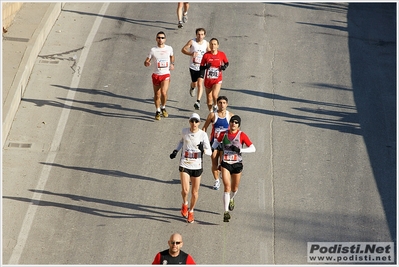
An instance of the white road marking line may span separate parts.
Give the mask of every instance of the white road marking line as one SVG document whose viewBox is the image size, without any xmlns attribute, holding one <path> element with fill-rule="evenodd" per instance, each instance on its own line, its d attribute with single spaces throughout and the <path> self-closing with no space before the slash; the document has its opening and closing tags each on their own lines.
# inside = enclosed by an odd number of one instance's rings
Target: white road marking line
<svg viewBox="0 0 399 267">
<path fill-rule="evenodd" d="M 14 248 L 10 258 L 8 264 L 14 265 L 18 264 L 26 243 L 32 224 L 34 218 L 42 196 L 41 191 L 44 190 L 51 170 L 52 162 L 53 164 L 60 144 L 70 112 L 73 102 L 80 80 L 80 72 L 81 74 L 86 60 L 95 36 L 98 30 L 104 15 L 110 3 L 104 3 L 100 10 L 86 41 L 76 68 L 81 70 L 75 73 L 72 79 L 70 89 L 68 93 L 67 99 L 71 99 L 64 102 L 64 106 L 59 121 L 45 164 L 43 167 L 35 192 L 32 197 L 32 201 L 28 209 L 23 222 L 21 228 L 16 245 Z"/>
</svg>

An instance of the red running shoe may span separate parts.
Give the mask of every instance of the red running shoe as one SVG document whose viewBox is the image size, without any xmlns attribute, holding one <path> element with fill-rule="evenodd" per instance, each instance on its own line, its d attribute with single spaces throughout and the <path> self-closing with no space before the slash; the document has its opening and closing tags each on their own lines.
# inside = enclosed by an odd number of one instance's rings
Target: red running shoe
<svg viewBox="0 0 399 267">
<path fill-rule="evenodd" d="M 194 212 L 188 212 L 187 222 L 189 223 L 193 223 L 194 221 Z"/>
<path fill-rule="evenodd" d="M 188 214 L 188 205 L 184 204 L 182 204 L 181 213 L 184 218 L 187 218 Z"/>
</svg>

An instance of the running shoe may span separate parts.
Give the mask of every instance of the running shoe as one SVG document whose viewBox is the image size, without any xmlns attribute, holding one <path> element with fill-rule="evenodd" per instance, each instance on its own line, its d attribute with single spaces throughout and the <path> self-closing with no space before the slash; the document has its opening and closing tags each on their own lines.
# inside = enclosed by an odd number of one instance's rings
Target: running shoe
<svg viewBox="0 0 399 267">
<path fill-rule="evenodd" d="M 193 223 L 194 221 L 194 212 L 190 212 L 192 211 L 188 212 L 187 222 L 189 223 Z"/>
<path fill-rule="evenodd" d="M 155 115 L 155 120 L 160 120 L 161 118 L 161 114 L 158 110 Z"/>
<path fill-rule="evenodd" d="M 183 26 L 182 22 L 183 23 L 184 22 L 180 21 L 178 23 L 178 28 L 182 28 Z"/>
<path fill-rule="evenodd" d="M 194 95 L 195 89 L 196 88 L 191 88 L 191 85 L 189 91 L 191 97 L 194 97 L 195 93 Z"/>
<path fill-rule="evenodd" d="M 188 214 L 188 205 L 184 204 L 182 204 L 181 213 L 184 218 L 187 218 Z"/>
<path fill-rule="evenodd" d="M 214 191 L 215 190 L 219 190 L 220 186 L 220 180 L 218 179 L 216 180 L 215 181 L 215 182 L 213 186 Z"/>
<path fill-rule="evenodd" d="M 162 115 L 163 117 L 167 118 L 168 116 L 168 111 L 167 113 L 166 109 L 161 109 Z"/>
<path fill-rule="evenodd" d="M 231 218 L 230 214 L 228 213 L 230 212 L 224 212 L 224 216 L 223 221 L 225 222 L 229 222 L 229 221 Z"/>
<path fill-rule="evenodd" d="M 198 110 L 200 109 L 200 104 L 197 100 L 197 102 L 195 102 L 194 107 L 197 111 Z"/>
<path fill-rule="evenodd" d="M 231 199 L 229 203 L 229 205 L 228 209 L 231 211 L 233 211 L 235 206 L 234 201 L 234 199 Z"/>
<path fill-rule="evenodd" d="M 213 112 L 217 112 L 218 108 L 216 105 L 214 106 L 213 107 Z"/>
<path fill-rule="evenodd" d="M 188 17 L 187 12 L 183 14 L 183 23 L 186 23 L 188 21 Z"/>
</svg>

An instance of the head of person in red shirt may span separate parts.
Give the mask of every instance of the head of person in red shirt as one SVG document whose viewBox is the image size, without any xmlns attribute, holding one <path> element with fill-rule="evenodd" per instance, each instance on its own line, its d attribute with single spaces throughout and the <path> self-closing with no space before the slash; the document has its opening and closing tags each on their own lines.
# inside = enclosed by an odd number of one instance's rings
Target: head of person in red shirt
<svg viewBox="0 0 399 267">
<path fill-rule="evenodd" d="M 183 245 L 183 241 L 182 236 L 178 233 L 173 233 L 168 241 L 169 249 L 160 252 L 156 255 L 152 264 L 154 265 L 157 264 L 163 264 L 161 265 L 170 264 L 196 264 L 193 258 L 188 254 L 181 250 L 181 249 Z"/>
</svg>

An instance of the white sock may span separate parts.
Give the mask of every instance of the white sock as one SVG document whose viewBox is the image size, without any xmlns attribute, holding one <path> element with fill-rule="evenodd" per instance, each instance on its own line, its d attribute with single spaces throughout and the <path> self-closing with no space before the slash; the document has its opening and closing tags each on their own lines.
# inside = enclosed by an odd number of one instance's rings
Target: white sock
<svg viewBox="0 0 399 267">
<path fill-rule="evenodd" d="M 225 212 L 229 211 L 228 210 L 229 205 L 230 201 L 230 192 L 224 192 L 223 200 Z"/>
<path fill-rule="evenodd" d="M 233 199 L 237 193 L 239 191 L 237 190 L 236 192 L 232 192 L 231 200 L 232 199 Z"/>
<path fill-rule="evenodd" d="M 165 109 L 167 107 L 165 106 L 161 106 L 161 109 Z"/>
<path fill-rule="evenodd" d="M 157 108 L 156 111 L 159 112 L 161 111 L 160 108 Z"/>
</svg>

